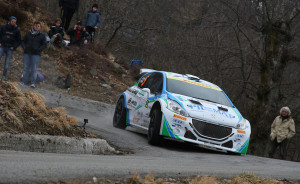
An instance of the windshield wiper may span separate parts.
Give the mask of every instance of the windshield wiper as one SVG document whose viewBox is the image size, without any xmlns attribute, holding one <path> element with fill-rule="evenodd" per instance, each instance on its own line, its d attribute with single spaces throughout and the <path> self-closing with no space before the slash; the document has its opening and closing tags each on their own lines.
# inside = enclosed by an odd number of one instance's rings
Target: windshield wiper
<svg viewBox="0 0 300 184">
<path fill-rule="evenodd" d="M 200 98 L 193 97 L 200 100 L 202 100 L 207 101 L 215 103 L 218 103 L 216 102 L 211 100 Z"/>
</svg>

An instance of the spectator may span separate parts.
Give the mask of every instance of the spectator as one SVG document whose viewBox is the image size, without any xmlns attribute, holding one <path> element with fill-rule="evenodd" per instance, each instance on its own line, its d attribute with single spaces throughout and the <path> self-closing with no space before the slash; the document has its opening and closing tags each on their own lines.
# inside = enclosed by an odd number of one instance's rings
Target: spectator
<svg viewBox="0 0 300 184">
<path fill-rule="evenodd" d="M 76 45 L 82 48 L 86 48 L 89 40 L 90 40 L 90 35 L 84 30 L 82 26 L 82 22 L 80 21 L 78 21 L 74 28 L 70 28 L 67 32 L 68 35 L 70 35 L 70 45 Z"/>
<path fill-rule="evenodd" d="M 61 26 L 61 19 L 59 18 L 57 18 L 55 24 L 52 26 L 51 27 L 48 33 L 49 38 L 50 36 L 50 41 L 49 46 L 54 48 L 53 45 L 55 43 L 59 45 L 60 46 L 65 45 L 64 42 L 63 35 L 64 37 L 64 32 L 62 27 Z"/>
<path fill-rule="evenodd" d="M 62 24 L 62 28 L 63 26 L 66 32 L 69 28 L 70 23 L 74 13 L 78 10 L 79 0 L 59 0 L 59 5 L 61 9 L 61 14 Z"/>
<path fill-rule="evenodd" d="M 95 32 L 98 28 L 100 24 L 100 13 L 96 10 L 98 10 L 98 5 L 96 4 L 95 3 L 92 7 L 92 11 L 89 11 L 86 18 L 85 22 L 85 26 L 86 30 L 90 35 L 91 36 L 91 40 L 92 42 L 95 34 Z"/>
<path fill-rule="evenodd" d="M 16 24 L 17 20 L 17 18 L 13 16 L 12 15 L 9 19 L 9 23 L 1 27 L 0 36 L 0 60 L 5 53 L 6 55 L 5 62 L 2 77 L 2 81 L 7 81 L 7 79 L 6 77 L 10 61 L 14 49 L 15 50 L 21 43 L 21 38 L 20 31 L 17 26 Z"/>
<path fill-rule="evenodd" d="M 273 158 L 275 151 L 278 146 L 280 147 L 280 157 L 281 159 L 285 159 L 286 157 L 288 140 L 292 138 L 295 134 L 295 125 L 294 121 L 291 117 L 291 112 L 289 108 L 287 107 L 282 107 L 280 110 L 280 115 L 276 117 L 271 126 L 271 131 L 270 138 L 272 142 L 271 144 L 271 148 L 269 153 L 269 157 Z"/>
<path fill-rule="evenodd" d="M 37 75 L 37 69 L 40 58 L 41 53 L 46 47 L 47 46 L 46 39 L 45 35 L 40 32 L 41 26 L 40 22 L 34 22 L 33 27 L 30 31 L 27 32 L 24 38 L 22 44 L 23 49 L 24 47 L 24 55 L 23 59 L 24 63 L 24 67 L 22 81 L 22 85 L 26 84 L 28 80 L 29 75 L 32 73 L 30 81 L 32 89 L 33 88 L 35 88 L 36 81 Z"/>
</svg>

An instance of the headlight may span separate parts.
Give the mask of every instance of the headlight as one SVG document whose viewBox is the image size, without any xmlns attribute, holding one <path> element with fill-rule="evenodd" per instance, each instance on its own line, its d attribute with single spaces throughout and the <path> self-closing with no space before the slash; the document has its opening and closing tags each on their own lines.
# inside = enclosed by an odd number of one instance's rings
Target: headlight
<svg viewBox="0 0 300 184">
<path fill-rule="evenodd" d="M 173 100 L 167 99 L 168 104 L 167 108 L 172 111 L 180 115 L 184 116 L 188 116 L 188 114 L 177 102 Z"/>
<path fill-rule="evenodd" d="M 238 124 L 236 126 L 237 130 L 238 129 L 244 130 L 246 127 L 246 121 L 242 118 Z"/>
</svg>

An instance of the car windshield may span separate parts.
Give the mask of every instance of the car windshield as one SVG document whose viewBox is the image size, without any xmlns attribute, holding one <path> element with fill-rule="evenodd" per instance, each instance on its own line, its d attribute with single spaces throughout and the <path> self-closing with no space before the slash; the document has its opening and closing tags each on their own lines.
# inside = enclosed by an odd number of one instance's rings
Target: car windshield
<svg viewBox="0 0 300 184">
<path fill-rule="evenodd" d="M 222 91 L 217 88 L 212 87 L 198 82 L 187 80 L 168 77 L 167 79 L 167 83 L 166 88 L 167 86 L 167 91 L 174 93 L 183 95 L 191 97 L 208 101 L 213 102 L 231 107 L 232 105 L 226 96 Z"/>
</svg>

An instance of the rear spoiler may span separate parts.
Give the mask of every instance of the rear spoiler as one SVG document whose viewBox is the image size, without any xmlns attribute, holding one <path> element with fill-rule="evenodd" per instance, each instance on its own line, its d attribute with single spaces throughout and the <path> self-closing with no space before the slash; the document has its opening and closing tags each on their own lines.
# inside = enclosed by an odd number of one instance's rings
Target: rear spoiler
<svg viewBox="0 0 300 184">
<path fill-rule="evenodd" d="M 156 71 L 157 70 L 143 68 L 141 69 L 140 70 L 140 74 L 152 72 Z"/>
</svg>

